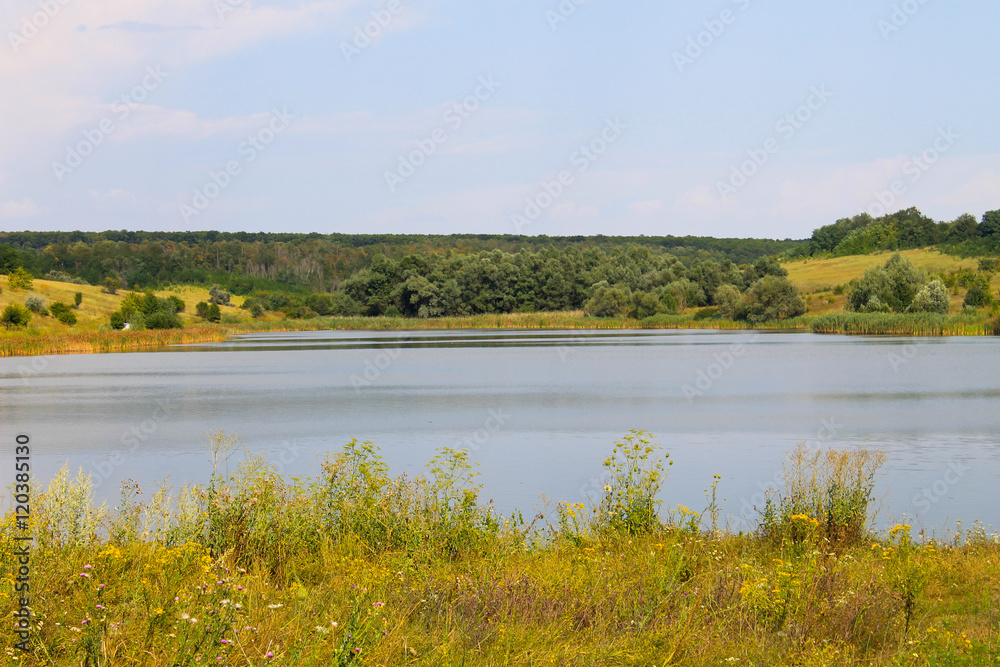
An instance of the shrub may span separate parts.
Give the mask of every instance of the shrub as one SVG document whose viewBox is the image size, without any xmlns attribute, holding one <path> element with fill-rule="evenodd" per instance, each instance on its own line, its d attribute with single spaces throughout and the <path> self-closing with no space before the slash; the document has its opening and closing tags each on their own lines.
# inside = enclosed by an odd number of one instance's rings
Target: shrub
<svg viewBox="0 0 1000 667">
<path fill-rule="evenodd" d="M 82 302 L 83 298 L 83 292 L 76 292 L 74 295 L 74 307 L 79 308 Z"/>
<path fill-rule="evenodd" d="M 144 316 L 145 325 L 147 329 L 167 329 L 182 328 L 183 325 L 179 317 L 174 313 L 160 310 Z"/>
<path fill-rule="evenodd" d="M 994 300 L 990 290 L 990 283 L 984 276 L 977 276 L 972 282 L 966 294 L 963 304 L 968 307 L 977 308 L 981 308 L 990 306 Z"/>
<path fill-rule="evenodd" d="M 210 296 L 208 301 L 211 303 L 221 305 L 230 305 L 231 293 L 222 289 L 219 285 L 213 285 L 209 291 Z"/>
<path fill-rule="evenodd" d="M 165 298 L 173 306 L 173 312 L 177 313 L 181 313 L 185 311 L 186 306 L 185 302 L 179 297 L 175 295 L 170 295 Z"/>
<path fill-rule="evenodd" d="M 123 280 L 116 274 L 111 274 L 106 276 L 103 282 L 102 292 L 113 295 L 117 294 L 118 290 L 123 287 Z"/>
<path fill-rule="evenodd" d="M 785 491 L 770 493 L 761 514 L 760 529 L 764 537 L 779 543 L 786 541 L 799 545 L 807 535 L 827 539 L 833 546 L 846 547 L 857 545 L 866 534 L 869 504 L 872 500 L 876 474 L 887 458 L 885 453 L 879 450 L 811 450 L 800 444 L 790 455 L 784 467 Z"/>
<path fill-rule="evenodd" d="M 694 314 L 693 319 L 698 320 L 712 319 L 718 317 L 720 312 L 720 308 L 712 306 L 714 307 L 709 307 L 703 308 Z"/>
<path fill-rule="evenodd" d="M 126 322 L 126 317 L 122 311 L 120 310 L 113 312 L 109 320 L 109 325 L 112 329 L 119 330 L 123 329 Z"/>
<path fill-rule="evenodd" d="M 218 322 L 221 318 L 221 311 L 218 305 L 214 303 L 200 302 L 196 304 L 196 315 L 210 322 Z"/>
<path fill-rule="evenodd" d="M 922 288 L 915 297 L 908 310 L 912 312 L 927 312 L 943 314 L 947 314 L 949 309 L 950 301 L 947 289 L 941 280 L 934 280 Z"/>
<path fill-rule="evenodd" d="M 44 300 L 41 296 L 32 294 L 25 299 L 25 307 L 33 313 L 40 314 L 45 308 L 45 304 Z"/>
<path fill-rule="evenodd" d="M 67 304 L 60 302 L 56 302 L 50 305 L 50 310 L 53 316 L 57 318 L 61 322 L 68 325 L 72 325 L 76 324 L 77 320 L 76 314 L 72 312 L 71 308 Z"/>
<path fill-rule="evenodd" d="M 50 270 L 44 275 L 45 279 L 55 281 L 80 285 L 87 285 L 88 283 L 83 279 L 58 270 Z"/>
<path fill-rule="evenodd" d="M 597 513 L 596 524 L 599 532 L 633 535 L 653 532 L 661 527 L 657 509 L 660 502 L 656 497 L 665 478 L 664 461 L 671 465 L 668 453 L 661 460 L 658 456 L 661 446 L 652 442 L 650 434 L 632 429 L 622 440 L 616 443 L 611 455 L 604 463 L 608 477 Z"/>
<path fill-rule="evenodd" d="M 18 304 L 9 304 L 0 314 L 0 322 L 5 328 L 10 329 L 23 327 L 27 326 L 30 322 L 32 314 L 28 309 Z"/>
<path fill-rule="evenodd" d="M 19 267 L 8 275 L 8 284 L 11 289 L 32 289 L 33 285 L 33 276 L 22 267 Z"/>
<path fill-rule="evenodd" d="M 1000 271 L 1000 259 L 996 258 L 982 258 L 978 260 L 978 269 L 980 272 L 989 273 Z"/>
</svg>

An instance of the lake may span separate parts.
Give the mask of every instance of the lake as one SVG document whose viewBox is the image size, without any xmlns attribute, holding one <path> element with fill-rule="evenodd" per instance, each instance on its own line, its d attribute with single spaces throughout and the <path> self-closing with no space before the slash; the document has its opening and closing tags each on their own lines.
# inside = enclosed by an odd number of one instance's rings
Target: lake
<svg viewBox="0 0 1000 667">
<path fill-rule="evenodd" d="M 93 475 L 98 497 L 115 503 L 121 479 L 137 479 L 147 494 L 163 478 L 178 488 L 185 481 L 206 481 L 211 468 L 203 434 L 218 429 L 238 433 L 247 453 L 262 455 L 285 475 L 316 474 L 325 452 L 338 450 L 353 437 L 379 446 L 394 473 L 420 474 L 439 446 L 468 447 L 479 466 L 483 495 L 505 513 L 519 507 L 526 515 L 542 508 L 541 494 L 553 501 L 583 502 L 600 497 L 604 461 L 615 442 L 633 428 L 652 432 L 674 461 L 663 492 L 665 503 L 702 510 L 713 474 L 722 475 L 719 492 L 732 527 L 744 527 L 764 488 L 773 485 L 785 454 L 797 445 L 880 448 L 890 455 L 877 489 L 882 499 L 881 526 L 901 519 L 939 532 L 957 520 L 1000 525 L 1000 339 L 851 337 L 779 332 L 478 330 L 470 331 L 272 333 L 238 336 L 224 343 L 176 346 L 160 352 L 0 359 L 0 436 L 11 459 L 1 465 L 4 486 L 13 481 L 12 445 L 17 432 L 31 436 L 34 478 L 47 481 L 64 463 Z"/>
</svg>

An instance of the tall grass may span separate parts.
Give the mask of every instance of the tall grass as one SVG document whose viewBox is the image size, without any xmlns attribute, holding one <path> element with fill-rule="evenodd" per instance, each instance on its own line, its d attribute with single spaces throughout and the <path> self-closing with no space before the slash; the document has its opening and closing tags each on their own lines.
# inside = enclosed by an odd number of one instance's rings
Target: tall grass
<svg viewBox="0 0 1000 667">
<path fill-rule="evenodd" d="M 929 313 L 835 313 L 816 317 L 811 324 L 812 331 L 817 333 L 863 335 L 906 335 L 929 336 L 956 335 L 990 335 L 993 331 L 986 314 L 976 313 L 951 316 Z"/>
<path fill-rule="evenodd" d="M 866 536 L 869 514 L 877 473 L 886 460 L 886 453 L 876 450 L 811 450 L 801 445 L 790 453 L 783 472 L 785 489 L 768 496 L 759 527 L 766 538 L 779 543 L 786 539 L 799 544 L 809 536 L 824 541 L 833 548 L 859 545 Z"/>
<path fill-rule="evenodd" d="M 90 479 L 63 471 L 33 503 L 35 542 L 31 563 L 33 626 L 29 653 L 6 650 L 9 664 L 106 666 L 285 665 L 721 665 L 740 664 L 851 665 L 994 665 L 1000 656 L 994 609 L 999 539 L 977 529 L 962 542 L 913 542 L 905 525 L 878 537 L 856 529 L 834 552 L 818 533 L 775 541 L 765 531 L 753 536 L 704 531 L 696 512 L 682 508 L 680 523 L 655 510 L 665 459 L 646 433 L 631 432 L 612 451 L 608 483 L 593 509 L 562 504 L 562 515 L 573 520 L 548 529 L 544 515 L 529 525 L 517 515 L 504 520 L 480 502 L 474 467 L 462 451 L 442 449 L 423 478 L 393 477 L 375 446 L 354 441 L 329 457 L 317 478 L 288 479 L 253 457 L 225 472 L 222 464 L 239 445 L 236 437 L 212 433 L 213 471 L 209 484 L 183 489 L 176 497 L 162 487 L 148 498 L 129 482 L 116 509 L 93 508 Z M 842 452 L 814 458 L 800 452 L 789 475 L 788 510 L 818 517 L 832 508 L 819 491 L 834 489 L 833 534 L 861 519 L 859 500 L 850 490 L 864 489 L 879 460 Z M 0 569 L 10 573 L 17 565 L 14 517 L 9 511 L 0 524 Z M 0 586 L 0 612 L 9 616 L 17 606 L 11 585 Z M 813 530 L 797 513 L 782 520 Z"/>
</svg>

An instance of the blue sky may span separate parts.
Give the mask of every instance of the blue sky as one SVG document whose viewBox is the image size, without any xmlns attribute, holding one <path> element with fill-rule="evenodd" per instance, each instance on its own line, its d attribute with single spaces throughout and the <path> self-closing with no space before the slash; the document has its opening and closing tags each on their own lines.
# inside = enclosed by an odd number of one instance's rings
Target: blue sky
<svg viewBox="0 0 1000 667">
<path fill-rule="evenodd" d="M 788 0 L 723 0 L 701 3 L 638 3 L 603 0 L 414 0 L 263 2 L 250 0 L 6 0 L 0 14 L 0 230 L 199 229 L 369 233 L 681 234 L 798 239 L 843 216 L 916 206 L 939 221 L 1000 208 L 1000 47 L 1000 4 L 986 0 L 946 4 L 937 0 L 805 3 Z"/>
</svg>

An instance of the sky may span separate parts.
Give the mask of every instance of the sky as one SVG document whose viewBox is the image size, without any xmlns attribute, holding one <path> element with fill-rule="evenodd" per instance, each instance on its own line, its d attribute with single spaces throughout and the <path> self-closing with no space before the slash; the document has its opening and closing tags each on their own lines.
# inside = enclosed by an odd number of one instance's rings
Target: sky
<svg viewBox="0 0 1000 667">
<path fill-rule="evenodd" d="M 535 235 L 699 235 L 725 237 L 807 238 L 815 228 L 865 211 L 877 215 L 913 206 L 940 221 L 1000 208 L 1000 4 L 993 0 L 845 0 L 823 4 L 789 0 L 715 0 L 697 3 L 594 0 L 4 0 L 0 17 L 0 231 L 137 229 L 347 233 L 515 233 Z"/>
</svg>

